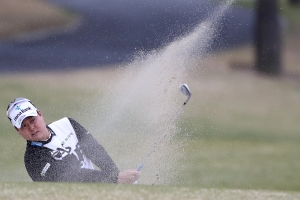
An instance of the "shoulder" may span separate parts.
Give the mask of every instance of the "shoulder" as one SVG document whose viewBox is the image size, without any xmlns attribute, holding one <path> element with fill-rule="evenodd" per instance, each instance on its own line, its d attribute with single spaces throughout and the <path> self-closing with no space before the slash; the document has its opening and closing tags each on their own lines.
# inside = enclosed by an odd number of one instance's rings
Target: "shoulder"
<svg viewBox="0 0 300 200">
<path fill-rule="evenodd" d="M 50 126 L 54 124 L 60 124 L 69 123 L 73 126 L 81 125 L 77 122 L 77 121 L 72 118 L 68 117 L 63 117 L 65 118 L 62 118 L 53 122 L 47 125 Z"/>
<path fill-rule="evenodd" d="M 80 123 L 73 119 L 72 118 L 68 118 L 68 119 L 75 131 L 76 132 L 88 132 Z"/>
<path fill-rule="evenodd" d="M 25 161 L 28 160 L 37 160 L 42 159 L 49 155 L 50 157 L 51 155 L 51 153 L 48 148 L 46 148 L 41 145 L 40 146 L 38 142 L 32 142 L 28 141 L 27 144 L 26 148 L 25 155 L 24 154 Z"/>
<path fill-rule="evenodd" d="M 70 119 L 73 120 L 71 118 L 66 117 L 62 118 L 53 122 L 47 125 L 50 126 L 54 124 L 59 124 L 70 123 Z"/>
<path fill-rule="evenodd" d="M 65 117 L 61 119 L 60 119 L 49 124 L 48 123 L 48 128 L 49 126 L 51 130 L 52 129 L 55 133 L 64 132 L 70 132 L 68 131 L 74 132 L 74 127 L 70 120 L 68 119 L 70 118 Z"/>
<path fill-rule="evenodd" d="M 69 122 L 70 122 L 72 126 L 79 125 L 80 125 L 77 121 L 72 118 L 69 117 L 67 118 Z"/>
</svg>

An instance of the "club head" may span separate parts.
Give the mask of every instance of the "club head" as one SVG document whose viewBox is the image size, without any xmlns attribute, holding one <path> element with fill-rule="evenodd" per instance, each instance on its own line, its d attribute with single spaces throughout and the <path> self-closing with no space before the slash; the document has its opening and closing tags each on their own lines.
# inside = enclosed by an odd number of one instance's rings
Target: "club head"
<svg viewBox="0 0 300 200">
<path fill-rule="evenodd" d="M 179 89 L 184 95 L 188 97 L 188 98 L 184 103 L 184 105 L 188 102 L 191 97 L 192 94 L 187 84 L 184 84 L 180 85 Z"/>
</svg>

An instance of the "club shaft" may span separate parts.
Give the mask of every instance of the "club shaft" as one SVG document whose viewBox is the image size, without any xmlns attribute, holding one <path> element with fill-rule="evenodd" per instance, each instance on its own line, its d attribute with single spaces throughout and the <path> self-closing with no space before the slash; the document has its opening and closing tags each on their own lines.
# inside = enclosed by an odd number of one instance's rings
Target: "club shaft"
<svg viewBox="0 0 300 200">
<path fill-rule="evenodd" d="M 165 129 L 164 133 L 159 139 L 153 146 L 151 149 L 151 150 L 143 160 L 139 166 L 138 166 L 136 170 L 139 171 L 143 168 L 144 165 L 147 161 L 151 155 L 159 145 L 163 139 L 168 133 L 167 129 L 168 130 L 171 124 L 173 124 L 175 120 L 176 120 L 178 116 L 181 112 L 183 108 L 186 104 L 186 102 L 184 102 L 184 103 L 174 116 L 173 118 L 168 125 L 166 131 Z"/>
</svg>

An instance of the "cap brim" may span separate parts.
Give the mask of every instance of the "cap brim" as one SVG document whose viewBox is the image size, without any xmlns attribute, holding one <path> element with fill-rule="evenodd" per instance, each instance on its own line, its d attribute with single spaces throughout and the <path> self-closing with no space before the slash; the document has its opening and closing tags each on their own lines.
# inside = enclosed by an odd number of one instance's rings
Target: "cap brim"
<svg viewBox="0 0 300 200">
<path fill-rule="evenodd" d="M 36 116 L 38 115 L 37 110 L 32 110 L 32 111 L 24 113 L 24 114 L 19 117 L 17 121 L 14 122 L 16 123 L 12 124 L 17 128 L 19 129 L 21 127 L 23 120 L 27 118 L 28 117 L 32 116 Z"/>
</svg>

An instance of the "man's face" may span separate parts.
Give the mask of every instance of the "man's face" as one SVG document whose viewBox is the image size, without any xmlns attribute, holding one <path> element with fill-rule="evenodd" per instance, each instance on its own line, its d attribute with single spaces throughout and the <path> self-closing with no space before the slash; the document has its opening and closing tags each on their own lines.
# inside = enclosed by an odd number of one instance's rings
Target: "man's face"
<svg viewBox="0 0 300 200">
<path fill-rule="evenodd" d="M 37 116 L 30 116 L 25 118 L 22 122 L 20 129 L 15 128 L 19 133 L 25 140 L 34 141 L 40 141 L 47 140 L 49 137 L 49 133 L 45 123 L 41 112 L 39 110 Z"/>
</svg>

